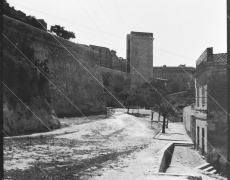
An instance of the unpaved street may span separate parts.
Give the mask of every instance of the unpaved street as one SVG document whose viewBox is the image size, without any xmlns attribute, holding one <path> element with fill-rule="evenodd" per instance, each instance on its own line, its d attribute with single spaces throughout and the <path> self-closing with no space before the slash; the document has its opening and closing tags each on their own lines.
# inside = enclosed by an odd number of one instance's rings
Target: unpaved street
<svg viewBox="0 0 230 180">
<path fill-rule="evenodd" d="M 156 158 L 160 157 L 156 155 L 163 146 L 168 142 L 160 142 L 152 138 L 159 132 L 160 127 L 156 122 L 151 129 L 149 111 L 143 109 L 141 117 L 136 117 L 125 113 L 124 110 L 117 110 L 112 116 L 106 119 L 99 116 L 90 117 L 89 119 L 75 118 L 66 118 L 61 120 L 67 127 L 51 132 L 15 138 L 11 139 L 7 138 L 4 143 L 4 159 L 5 179 L 15 179 L 19 180 L 34 179 L 65 179 L 117 179 L 116 174 L 117 171 L 124 172 L 120 179 L 130 178 L 135 179 L 139 179 L 143 176 L 147 176 L 157 170 Z"/>
</svg>

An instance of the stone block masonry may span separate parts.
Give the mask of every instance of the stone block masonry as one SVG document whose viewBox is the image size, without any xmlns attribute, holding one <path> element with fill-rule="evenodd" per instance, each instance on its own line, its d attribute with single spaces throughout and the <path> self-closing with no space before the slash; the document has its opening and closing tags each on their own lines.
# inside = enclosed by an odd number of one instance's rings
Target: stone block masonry
<svg viewBox="0 0 230 180">
<path fill-rule="evenodd" d="M 92 52 L 79 45 L 56 36 L 55 37 L 64 47 L 57 42 L 51 34 L 4 16 L 4 34 L 16 45 L 24 42 L 28 42 L 30 47 L 34 50 L 34 56 L 30 59 L 33 63 L 37 59 L 41 60 L 48 59 L 48 66 L 50 70 L 50 79 L 73 103 L 79 109 L 86 115 L 106 113 L 106 107 L 105 100 L 103 96 L 104 92 L 102 86 L 89 74 L 91 73 L 102 84 L 102 79 L 100 69 L 94 62 L 98 61 L 96 55 Z M 82 116 L 82 114 L 59 92 L 59 90 L 50 84 L 51 90 L 51 99 L 55 112 L 59 117 L 68 116 Z M 87 68 L 89 72 L 79 64 L 82 63 Z M 76 59 L 72 57 L 66 49 L 72 53 Z"/>
<path fill-rule="evenodd" d="M 216 158 L 219 153 L 223 156 L 220 160 L 222 165 L 221 168 L 224 172 L 224 165 L 226 164 L 227 154 L 227 134 L 228 130 L 227 125 L 227 115 L 226 111 L 227 107 L 227 82 L 226 69 L 221 71 L 221 73 L 218 69 L 217 71 L 213 70 L 211 74 L 209 74 L 208 91 L 209 95 L 207 100 L 208 102 L 208 114 L 209 112 L 208 120 L 208 124 L 207 129 L 208 133 L 208 137 L 207 137 L 209 142 L 208 145 L 208 161 L 213 162 Z"/>
<path fill-rule="evenodd" d="M 153 76 L 153 70 L 152 72 L 153 64 L 153 33 L 137 32 L 130 32 L 132 33 L 127 35 L 127 61 L 130 62 L 131 66 L 128 66 L 128 72 L 130 69 L 131 79 L 131 87 L 135 87 L 142 84 L 143 83 L 147 80 L 148 82 Z M 140 76 L 142 75 L 143 77 Z"/>
</svg>

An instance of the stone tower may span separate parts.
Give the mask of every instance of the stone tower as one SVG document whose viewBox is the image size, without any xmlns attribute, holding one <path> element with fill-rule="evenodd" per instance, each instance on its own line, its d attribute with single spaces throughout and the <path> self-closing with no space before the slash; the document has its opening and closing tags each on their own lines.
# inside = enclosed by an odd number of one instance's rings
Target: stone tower
<svg viewBox="0 0 230 180">
<path fill-rule="evenodd" d="M 127 35 L 127 51 L 126 56 L 128 62 L 127 67 L 127 72 L 130 73 L 131 77 L 131 87 L 135 87 L 138 85 L 140 85 L 145 82 L 150 80 L 153 76 L 153 33 L 139 32 L 134 32 L 132 31 L 131 33 Z M 130 63 L 131 65 L 128 64 Z"/>
</svg>

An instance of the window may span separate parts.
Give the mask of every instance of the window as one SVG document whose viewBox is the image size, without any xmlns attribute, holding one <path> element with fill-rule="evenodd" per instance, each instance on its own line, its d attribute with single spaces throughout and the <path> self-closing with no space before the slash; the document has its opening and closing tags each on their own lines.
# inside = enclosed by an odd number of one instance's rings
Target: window
<svg viewBox="0 0 230 180">
<path fill-rule="evenodd" d="M 202 87 L 202 107 L 204 107 L 205 103 L 205 89 L 206 88 Z"/>
<path fill-rule="evenodd" d="M 196 91 L 197 89 L 197 107 L 199 107 L 199 87 L 198 85 Z"/>
</svg>

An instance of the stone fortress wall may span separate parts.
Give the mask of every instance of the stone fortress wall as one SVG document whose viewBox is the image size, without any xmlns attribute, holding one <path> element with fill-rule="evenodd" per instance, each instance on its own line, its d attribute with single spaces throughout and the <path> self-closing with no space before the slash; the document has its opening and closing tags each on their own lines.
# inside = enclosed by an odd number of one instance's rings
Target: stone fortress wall
<svg viewBox="0 0 230 180">
<path fill-rule="evenodd" d="M 40 30 L 10 18 L 4 17 L 5 33 L 13 37 L 15 43 L 23 42 L 24 38 L 30 40 L 30 46 L 35 50 L 35 54 L 32 60 L 40 59 L 42 60 L 49 59 L 50 79 L 66 94 L 69 99 L 73 100 L 75 105 L 86 114 L 95 114 L 105 112 L 105 101 L 103 98 L 103 88 L 101 86 L 89 73 L 90 72 L 102 83 L 102 79 L 101 75 L 105 72 L 111 72 L 114 74 L 120 75 L 130 80 L 131 87 L 135 87 L 155 77 L 153 69 L 153 33 L 139 32 L 132 32 L 127 35 L 127 51 L 126 60 L 118 57 L 117 56 L 115 51 L 105 47 L 90 45 L 89 46 L 85 45 L 77 44 L 55 36 L 77 59 L 73 58 L 48 32 Z M 75 107 L 64 98 L 57 89 L 51 86 L 52 102 L 55 110 L 58 116 L 65 116 L 80 115 L 81 113 L 77 112 Z M 89 71 L 88 73 L 79 63 L 78 59 Z M 90 92 L 95 89 L 94 93 Z"/>
<path fill-rule="evenodd" d="M 98 57 L 89 50 L 82 46 L 64 39 L 54 36 L 59 41 L 68 49 L 69 53 L 53 38 L 51 34 L 23 23 L 4 16 L 3 20 L 4 30 L 4 34 L 16 45 L 25 42 L 34 50 L 34 56 L 30 59 L 33 63 L 37 59 L 41 60 L 48 59 L 49 61 L 48 66 L 50 70 L 50 79 L 65 95 L 61 94 L 58 89 L 50 84 L 51 92 L 51 101 L 56 113 L 59 117 L 68 116 L 83 115 L 77 109 L 81 110 L 86 115 L 106 113 L 106 105 L 103 93 L 103 88 L 89 73 L 89 72 L 98 79 L 102 84 L 102 78 L 100 68 L 94 62 L 98 62 Z M 76 107 L 73 106 L 65 97 L 65 96 L 69 98 Z M 80 65 L 82 64 L 90 71 L 88 72 Z M 77 58 L 75 59 L 69 54 L 71 53 Z"/>
</svg>

